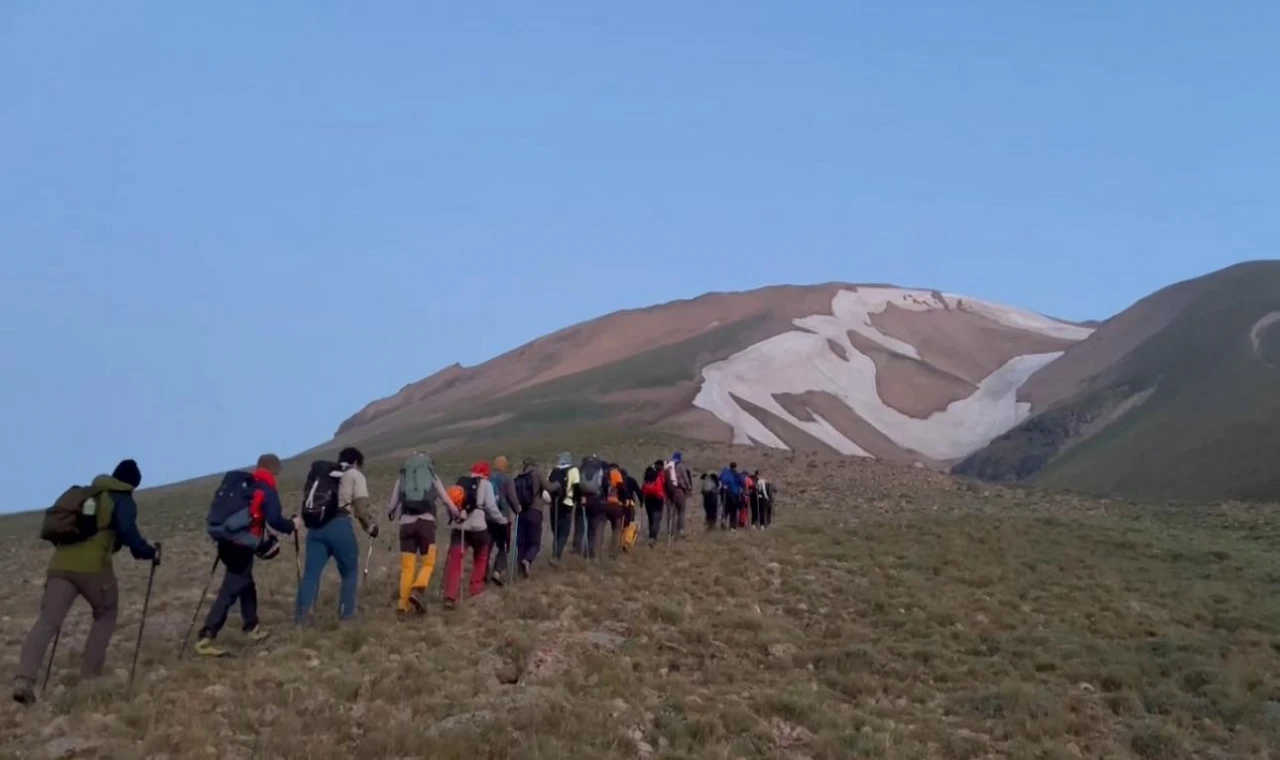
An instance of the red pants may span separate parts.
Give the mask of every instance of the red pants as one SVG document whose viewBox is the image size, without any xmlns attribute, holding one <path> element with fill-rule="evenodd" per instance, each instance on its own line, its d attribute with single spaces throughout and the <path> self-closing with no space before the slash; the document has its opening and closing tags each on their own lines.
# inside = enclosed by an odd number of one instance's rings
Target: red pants
<svg viewBox="0 0 1280 760">
<path fill-rule="evenodd" d="M 459 600 L 465 548 L 472 548 L 473 556 L 468 593 L 468 597 L 474 597 L 483 592 L 487 573 L 490 544 L 488 531 L 478 531 L 466 532 L 459 530 L 452 530 L 445 571 L 444 584 L 444 597 L 446 601 L 455 602 Z"/>
</svg>

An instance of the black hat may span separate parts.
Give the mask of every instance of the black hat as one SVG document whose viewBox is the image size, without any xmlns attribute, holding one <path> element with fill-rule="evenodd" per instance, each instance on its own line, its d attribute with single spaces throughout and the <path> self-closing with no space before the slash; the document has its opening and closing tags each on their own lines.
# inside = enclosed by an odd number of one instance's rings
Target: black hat
<svg viewBox="0 0 1280 760">
<path fill-rule="evenodd" d="M 112 478 L 128 484 L 136 489 L 140 484 L 142 477 L 138 466 L 135 460 L 131 459 L 124 459 L 113 469 Z"/>
</svg>

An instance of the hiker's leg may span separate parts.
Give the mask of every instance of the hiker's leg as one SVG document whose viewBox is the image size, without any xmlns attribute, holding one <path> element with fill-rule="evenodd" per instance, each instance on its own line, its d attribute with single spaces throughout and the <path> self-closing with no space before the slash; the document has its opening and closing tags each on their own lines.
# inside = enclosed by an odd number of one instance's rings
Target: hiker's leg
<svg viewBox="0 0 1280 760">
<path fill-rule="evenodd" d="M 469 597 L 476 597 L 485 590 L 485 582 L 489 561 L 491 541 L 487 531 L 473 531 L 467 535 L 466 542 L 473 553 L 473 562 L 468 592 Z"/>
<path fill-rule="evenodd" d="M 399 527 L 400 569 L 399 588 L 397 609 L 402 612 L 407 612 L 409 608 L 409 599 L 413 588 L 414 578 L 417 568 L 417 553 L 418 545 L 415 534 L 417 522 L 406 524 L 402 523 Z"/>
<path fill-rule="evenodd" d="M 255 630 L 259 626 L 258 599 L 256 591 L 256 582 L 253 572 L 254 563 L 252 553 L 243 573 L 244 584 L 239 596 L 242 622 L 242 630 L 246 632 Z"/>
<path fill-rule="evenodd" d="M 664 502 L 658 499 L 645 499 L 645 508 L 648 516 L 649 530 L 649 537 L 650 541 L 657 541 L 660 535 Z"/>
<path fill-rule="evenodd" d="M 331 529 L 329 533 L 330 550 L 334 557 L 340 576 L 339 619 L 350 619 L 356 612 L 357 598 L 359 582 L 359 565 L 360 551 L 354 528 L 354 520 L 344 515 L 334 519 L 327 528 Z"/>
<path fill-rule="evenodd" d="M 305 546 L 304 572 L 297 596 L 295 612 L 295 618 L 299 623 L 304 621 L 309 617 L 317 598 L 323 571 L 331 556 L 329 543 L 324 539 L 325 533 L 332 523 L 317 529 L 308 530 Z"/>
<path fill-rule="evenodd" d="M 208 611 L 199 635 L 201 639 L 214 639 L 225 624 L 230 610 L 235 603 L 243 588 L 243 579 L 240 573 L 235 572 L 236 568 L 242 571 L 239 555 L 224 544 L 219 544 L 217 548 L 219 563 L 223 565 L 224 574 L 216 596 Z"/>
<path fill-rule="evenodd" d="M 101 676 L 104 669 L 108 648 L 116 626 L 118 607 L 118 585 L 113 572 L 108 570 L 103 572 L 83 575 L 75 581 L 79 593 L 86 598 L 92 609 L 93 622 L 86 640 L 82 658 L 81 675 L 85 678 L 95 678 Z"/>
<path fill-rule="evenodd" d="M 444 597 L 446 601 L 455 602 L 459 599 L 463 564 L 463 531 L 455 529 L 450 531 L 450 543 L 446 561 L 444 584 Z"/>
<path fill-rule="evenodd" d="M 750 516 L 752 528 L 760 526 L 761 522 L 760 508 L 759 499 L 755 496 L 748 496 L 748 499 L 750 507 Z"/>
<path fill-rule="evenodd" d="M 615 558 L 619 555 L 621 548 L 623 523 L 625 519 L 625 513 L 624 508 L 620 505 L 613 505 L 607 508 L 606 516 L 610 529 L 610 536 L 608 544 L 610 557 Z"/>
<path fill-rule="evenodd" d="M 47 578 L 41 601 L 39 616 L 26 637 L 21 648 L 17 677 L 33 684 L 43 664 L 45 654 L 50 643 L 58 632 L 71 606 L 79 593 L 75 585 L 65 577 L 51 576 Z"/>
<path fill-rule="evenodd" d="M 527 508 L 520 514 L 519 541 L 520 546 L 518 548 L 520 560 L 532 564 L 536 559 L 539 553 L 541 544 L 543 513 L 538 508 Z"/>
<path fill-rule="evenodd" d="M 488 530 L 492 547 L 493 563 L 493 577 L 499 582 L 505 581 L 508 563 L 508 556 L 510 548 L 510 524 L 488 523 Z"/>
<path fill-rule="evenodd" d="M 687 502 L 687 494 L 681 490 L 676 490 L 674 495 L 673 502 L 675 509 L 675 517 L 676 523 L 674 527 L 678 537 L 683 537 L 685 533 L 685 525 Z"/>
<path fill-rule="evenodd" d="M 572 508 L 562 503 L 555 505 L 555 512 L 553 518 L 553 523 L 555 535 L 555 542 L 553 548 L 553 556 L 555 560 L 560 560 L 568 543 L 571 529 L 572 515 Z"/>
<path fill-rule="evenodd" d="M 586 533 L 588 526 L 586 520 L 585 509 L 582 504 L 577 504 L 572 508 L 571 529 L 571 537 L 570 550 L 572 554 L 585 555 Z"/>
<path fill-rule="evenodd" d="M 584 505 L 584 513 L 587 524 L 586 539 L 586 557 L 593 559 L 602 555 L 600 549 L 603 538 L 603 531 L 604 519 L 603 511 L 599 504 L 593 501 Z"/>
<path fill-rule="evenodd" d="M 435 522 L 428 520 L 419 520 L 414 523 L 416 540 L 416 549 L 423 556 L 422 566 L 412 584 L 412 590 L 423 591 L 428 587 L 436 563 Z"/>
</svg>

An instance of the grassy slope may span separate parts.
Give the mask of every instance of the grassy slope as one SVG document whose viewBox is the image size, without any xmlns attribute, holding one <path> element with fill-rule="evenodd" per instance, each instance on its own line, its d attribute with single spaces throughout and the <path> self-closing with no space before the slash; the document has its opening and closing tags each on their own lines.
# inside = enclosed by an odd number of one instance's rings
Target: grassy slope
<svg viewBox="0 0 1280 760">
<path fill-rule="evenodd" d="M 1092 381 L 1089 391 L 1021 425 L 957 469 L 968 474 L 981 474 L 984 467 L 993 473 L 1026 475 L 1034 468 L 1033 482 L 1048 486 L 1186 499 L 1224 498 L 1269 499 L 1280 497 L 1280 471 L 1273 465 L 1280 457 L 1280 394 L 1276 393 L 1278 373 L 1255 357 L 1248 334 L 1252 324 L 1265 313 L 1280 308 L 1280 262 L 1262 262 L 1235 267 L 1209 276 L 1200 296 L 1167 327 Z M 1071 416 L 1090 417 L 1122 398 L 1155 387 L 1149 398 L 1089 439 L 1053 458 L 1064 431 L 1072 428 Z"/>
<path fill-rule="evenodd" d="M 207 574 L 208 548 L 187 519 L 204 494 L 173 491 L 143 501 L 143 527 L 172 547 L 151 604 L 136 697 L 124 698 L 119 673 L 96 684 L 78 684 L 73 661 L 89 621 L 80 607 L 68 621 L 49 698 L 30 711 L 0 709 L 0 756 L 35 757 L 73 746 L 99 757 L 460 758 L 844 758 L 1111 757 L 1116 758 L 1261 757 L 1280 742 L 1280 606 L 1270 588 L 1280 575 L 1280 516 L 1271 508 L 1182 511 L 1110 505 L 1069 496 L 965 486 L 929 472 L 834 458 L 714 446 L 689 452 L 695 468 L 717 465 L 732 455 L 774 473 L 785 499 L 774 532 L 707 535 L 598 566 L 540 567 L 534 581 L 472 599 L 459 612 L 401 624 L 391 614 L 394 557 L 380 541 L 357 623 L 337 626 L 334 571 L 324 579 L 319 628 L 301 633 L 286 624 L 295 579 L 291 552 L 259 568 L 263 616 L 277 636 L 254 651 L 238 636 L 234 614 L 224 641 L 245 656 L 220 662 L 178 661 L 174 654 Z M 3 621 L 6 668 L 36 611 L 44 550 L 28 538 L 34 519 L 21 515 L 6 522 L 0 552 L 7 562 Z M 139 618 L 146 568 L 121 559 L 122 611 L 110 663 L 127 669 Z M 608 444 L 597 438 L 571 446 L 598 448 L 629 464 L 643 462 L 677 444 L 669 439 Z M 383 466 L 373 473 L 374 497 L 384 497 L 392 472 Z"/>
</svg>

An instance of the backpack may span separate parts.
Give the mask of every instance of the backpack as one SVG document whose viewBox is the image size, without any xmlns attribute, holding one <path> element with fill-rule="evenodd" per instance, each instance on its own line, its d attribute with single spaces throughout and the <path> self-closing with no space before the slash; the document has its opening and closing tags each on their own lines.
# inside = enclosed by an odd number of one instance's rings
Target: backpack
<svg viewBox="0 0 1280 760">
<path fill-rule="evenodd" d="M 312 461 L 304 488 L 304 497 L 301 513 L 302 520 L 308 529 L 316 529 L 324 526 L 338 514 L 340 475 L 341 471 L 338 463 L 324 460 Z"/>
<path fill-rule="evenodd" d="M 463 503 L 459 509 L 464 515 L 470 513 L 478 507 L 478 490 L 482 478 L 478 476 L 462 476 L 456 481 L 456 485 L 463 489 L 464 494 Z"/>
<path fill-rule="evenodd" d="M 639 528 L 637 523 L 633 521 L 624 527 L 621 536 L 621 547 L 623 551 L 628 551 L 634 546 L 639 534 Z"/>
<path fill-rule="evenodd" d="M 70 487 L 60 495 L 53 505 L 46 509 L 42 523 L 40 538 L 56 546 L 72 545 L 83 542 L 95 536 L 101 528 L 97 510 L 99 498 L 111 498 L 106 491 L 99 492 L 89 486 L 75 486 Z"/>
<path fill-rule="evenodd" d="M 254 520 L 251 510 L 251 505 L 256 488 L 253 474 L 235 469 L 225 474 L 211 501 L 206 520 L 208 536 L 217 542 L 226 542 L 257 549 L 261 539 L 253 530 Z"/>
<path fill-rule="evenodd" d="M 549 486 L 548 490 L 554 494 L 562 497 L 566 496 L 568 474 L 569 466 L 553 469 L 549 475 Z"/>
<path fill-rule="evenodd" d="M 497 472 L 488 477 L 495 495 L 495 501 L 500 512 L 505 516 L 510 512 L 511 507 L 508 503 L 503 493 L 501 477 Z"/>
<path fill-rule="evenodd" d="M 625 480 L 619 468 L 615 467 L 609 469 L 607 485 L 607 502 L 614 505 L 621 504 L 623 493 L 625 489 Z"/>
<path fill-rule="evenodd" d="M 405 514 L 411 515 L 434 514 L 438 497 L 435 488 L 436 475 L 431 459 L 424 455 L 413 455 L 406 460 L 400 470 L 400 487 L 401 509 Z"/>
<path fill-rule="evenodd" d="M 665 499 L 665 491 L 661 471 L 652 465 L 645 470 L 644 477 L 644 481 L 641 491 L 642 495 L 647 499 Z"/>
<path fill-rule="evenodd" d="M 536 486 L 533 471 L 526 471 L 517 476 L 514 480 L 514 487 L 518 502 L 522 509 L 530 508 L 536 500 L 537 495 L 535 491 Z"/>
<path fill-rule="evenodd" d="M 677 472 L 677 465 L 673 463 L 669 463 L 663 468 L 666 475 L 666 484 L 668 492 L 674 493 L 678 489 L 680 485 Z"/>
<path fill-rule="evenodd" d="M 580 472 L 579 491 L 585 496 L 600 496 L 604 488 L 603 465 L 597 457 L 589 457 L 583 460 Z"/>
</svg>

